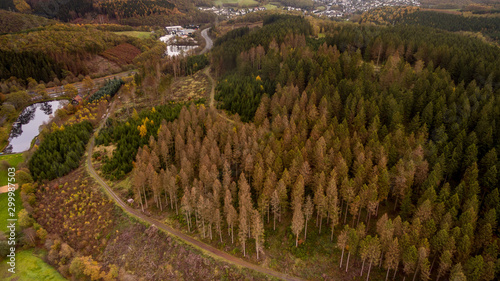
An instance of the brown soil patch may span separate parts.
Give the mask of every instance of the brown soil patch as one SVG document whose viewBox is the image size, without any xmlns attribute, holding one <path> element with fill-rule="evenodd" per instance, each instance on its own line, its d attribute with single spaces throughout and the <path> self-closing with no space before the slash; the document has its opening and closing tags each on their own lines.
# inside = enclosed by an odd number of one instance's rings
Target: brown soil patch
<svg viewBox="0 0 500 281">
<path fill-rule="evenodd" d="M 106 50 L 100 55 L 107 59 L 118 64 L 119 65 L 124 65 L 131 64 L 134 58 L 140 54 L 141 52 L 139 49 L 132 45 L 127 43 L 122 43 L 124 44 L 121 44 Z"/>
<path fill-rule="evenodd" d="M 4 185 L 6 186 L 1 186 L 0 189 L 0 194 L 3 193 L 9 192 L 8 191 L 8 185 Z M 15 186 L 16 190 L 18 187 L 17 183 Z"/>
<path fill-rule="evenodd" d="M 97 77 L 108 75 L 110 73 L 116 73 L 121 71 L 122 70 L 120 66 L 116 63 L 109 60 L 101 56 L 94 56 L 90 59 L 85 62 L 85 64 L 90 73 L 91 73 Z"/>
</svg>

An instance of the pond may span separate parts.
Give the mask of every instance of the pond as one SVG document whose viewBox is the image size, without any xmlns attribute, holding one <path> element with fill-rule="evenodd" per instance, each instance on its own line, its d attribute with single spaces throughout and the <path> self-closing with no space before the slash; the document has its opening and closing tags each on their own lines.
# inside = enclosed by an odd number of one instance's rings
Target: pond
<svg viewBox="0 0 500 281">
<path fill-rule="evenodd" d="M 166 55 L 171 57 L 181 55 L 186 55 L 189 51 L 194 49 L 199 46 L 195 45 L 182 45 L 177 43 L 176 36 L 174 35 L 169 34 L 159 38 L 160 40 L 161 41 L 167 44 L 167 48 L 165 53 Z"/>
<path fill-rule="evenodd" d="M 166 52 L 167 56 L 171 56 L 184 55 L 188 53 L 188 51 L 195 49 L 195 48 L 199 46 L 180 45 L 168 45 L 167 48 Z"/>
<path fill-rule="evenodd" d="M 28 150 L 30 147 L 31 142 L 39 133 L 39 127 L 53 118 L 53 115 L 57 109 L 61 108 L 69 102 L 66 100 L 56 100 L 58 101 L 53 101 L 38 103 L 29 106 L 24 109 L 16 121 L 13 125 L 9 139 L 9 145 L 5 148 L 4 153 L 19 153 Z"/>
</svg>

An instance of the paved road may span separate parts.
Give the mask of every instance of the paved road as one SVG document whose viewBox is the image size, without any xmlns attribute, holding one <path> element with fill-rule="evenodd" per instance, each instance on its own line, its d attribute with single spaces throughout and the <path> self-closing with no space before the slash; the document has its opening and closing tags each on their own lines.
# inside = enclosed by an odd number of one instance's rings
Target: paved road
<svg viewBox="0 0 500 281">
<path fill-rule="evenodd" d="M 212 50 L 213 45 L 213 41 L 211 39 L 208 35 L 208 33 L 207 33 L 210 28 L 205 28 L 207 29 L 202 30 L 201 34 L 204 39 L 205 39 L 206 43 L 205 48 L 199 53 L 202 54 L 207 53 L 211 48 Z"/>
<path fill-rule="evenodd" d="M 247 268 L 284 280 L 302 280 L 302 279 L 259 266 L 233 256 L 227 253 L 195 239 L 194 238 L 179 231 L 155 219 L 149 217 L 137 210 L 131 207 L 123 201 L 121 199 L 96 172 L 93 167 L 91 161 L 91 157 L 94 145 L 95 137 L 93 135 L 88 146 L 86 167 L 89 174 L 104 188 L 106 192 L 115 202 L 118 205 L 125 211 L 131 215 L 159 228 L 170 234 L 182 240 L 186 243 L 198 248 L 216 259 L 221 259 L 228 263 L 238 266 Z M 107 119 L 103 119 L 100 126 L 96 131 L 98 132 Z M 114 102 L 110 109 L 110 114 L 112 111 L 114 106 Z"/>
</svg>

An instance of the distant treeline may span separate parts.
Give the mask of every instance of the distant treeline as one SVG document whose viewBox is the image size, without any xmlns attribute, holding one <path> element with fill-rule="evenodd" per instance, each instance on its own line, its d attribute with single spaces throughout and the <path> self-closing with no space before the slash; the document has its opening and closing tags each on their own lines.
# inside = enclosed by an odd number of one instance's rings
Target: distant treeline
<svg viewBox="0 0 500 281">
<path fill-rule="evenodd" d="M 403 18 L 401 22 L 403 24 L 415 24 L 432 27 L 454 32 L 463 31 L 480 32 L 488 36 L 497 41 L 500 40 L 500 17 L 477 17 L 473 16 L 469 17 L 458 15 L 428 11 L 419 11 L 410 14 Z"/>
</svg>

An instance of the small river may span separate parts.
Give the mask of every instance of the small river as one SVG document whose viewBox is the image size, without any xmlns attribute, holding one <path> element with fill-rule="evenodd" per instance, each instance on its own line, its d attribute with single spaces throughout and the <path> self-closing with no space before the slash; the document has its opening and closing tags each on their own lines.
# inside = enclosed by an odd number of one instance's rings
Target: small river
<svg viewBox="0 0 500 281">
<path fill-rule="evenodd" d="M 47 102 L 37 103 L 29 106 L 24 109 L 14 124 L 9 138 L 9 145 L 5 148 L 4 153 L 18 153 L 23 152 L 29 149 L 31 142 L 39 133 L 39 128 L 42 124 L 46 123 L 52 119 L 53 115 L 57 109 L 61 108 L 69 102 L 66 100 L 56 100 Z"/>
</svg>

